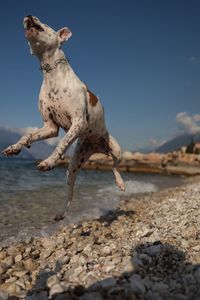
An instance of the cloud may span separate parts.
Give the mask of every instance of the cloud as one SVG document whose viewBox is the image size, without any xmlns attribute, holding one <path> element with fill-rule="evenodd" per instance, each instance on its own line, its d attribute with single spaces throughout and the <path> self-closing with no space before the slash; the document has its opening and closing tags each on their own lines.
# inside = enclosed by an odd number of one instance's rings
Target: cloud
<svg viewBox="0 0 200 300">
<path fill-rule="evenodd" d="M 133 145 L 133 151 L 145 152 L 149 152 L 153 151 L 160 146 L 166 142 L 166 140 L 158 140 L 154 138 L 150 138 L 149 140 L 143 143 L 138 143 Z"/>
<path fill-rule="evenodd" d="M 200 58 L 195 56 L 191 56 L 190 55 L 189 60 L 192 64 L 196 64 L 199 65 L 200 63 Z"/>
<path fill-rule="evenodd" d="M 195 134 L 200 132 L 200 114 L 196 114 L 192 116 L 190 116 L 185 112 L 181 112 L 176 115 L 176 121 L 180 124 L 182 129 L 185 132 L 183 133 Z"/>
</svg>

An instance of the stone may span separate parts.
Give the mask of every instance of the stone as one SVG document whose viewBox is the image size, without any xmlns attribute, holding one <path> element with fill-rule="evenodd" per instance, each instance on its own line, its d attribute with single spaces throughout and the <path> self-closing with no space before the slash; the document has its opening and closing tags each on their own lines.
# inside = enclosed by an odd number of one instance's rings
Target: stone
<svg viewBox="0 0 200 300">
<path fill-rule="evenodd" d="M 196 280 L 198 283 L 199 285 L 200 283 L 200 267 L 199 267 L 195 270 L 194 275 L 194 276 Z"/>
<path fill-rule="evenodd" d="M 111 254 L 111 250 L 109 246 L 104 246 L 101 250 L 101 255 L 103 256 L 107 256 Z"/>
<path fill-rule="evenodd" d="M 41 252 L 40 257 L 42 259 L 44 259 L 49 257 L 52 253 L 52 248 L 51 250 L 49 249 L 45 249 Z"/>
<path fill-rule="evenodd" d="M 7 291 L 0 291 L 0 299 L 3 300 L 8 300 L 8 295 Z"/>
<path fill-rule="evenodd" d="M 99 283 L 99 284 L 101 288 L 106 289 L 108 289 L 116 285 L 116 281 L 117 282 L 115 278 L 107 278 L 103 280 Z"/>
<path fill-rule="evenodd" d="M 66 250 L 63 248 L 60 249 L 54 252 L 54 256 L 56 260 L 58 260 L 62 259 L 62 256 L 63 258 L 66 254 Z"/>
<path fill-rule="evenodd" d="M 58 275 L 54 275 L 50 276 L 47 280 L 47 286 L 50 288 L 56 284 L 60 283 L 59 282 L 59 280 L 57 276 Z"/>
<path fill-rule="evenodd" d="M 3 263 L 5 263 L 8 267 L 8 268 L 12 266 L 14 262 L 14 260 L 12 256 L 10 256 L 6 257 L 3 261 Z"/>
<path fill-rule="evenodd" d="M 7 287 L 6 291 L 7 291 L 9 295 L 15 295 L 21 291 L 21 287 L 20 289 L 19 285 L 16 284 L 16 282 L 12 282 L 14 283 L 10 283 Z"/>
<path fill-rule="evenodd" d="M 78 298 L 80 299 L 78 300 L 95 300 L 93 299 L 98 300 L 102 300 L 104 299 L 100 293 L 98 292 L 88 292 L 90 293 L 86 293 Z"/>
<path fill-rule="evenodd" d="M 134 293 L 139 294 L 143 294 L 147 291 L 146 290 L 143 280 L 142 280 L 140 275 L 136 274 L 135 274 L 131 276 L 129 280 L 130 280 L 131 289 L 132 289 Z"/>
<path fill-rule="evenodd" d="M 8 267 L 5 263 L 1 263 L 0 266 L 0 275 L 1 275 L 7 272 L 8 268 Z"/>
<path fill-rule="evenodd" d="M 113 262 L 108 262 L 104 267 L 103 265 L 102 271 L 108 273 L 117 267 L 116 266 Z"/>
<path fill-rule="evenodd" d="M 32 272 L 32 271 L 36 270 L 38 265 L 37 262 L 33 261 L 31 258 L 27 258 L 29 259 L 23 261 L 24 265 L 24 268 L 28 271 Z"/>
<path fill-rule="evenodd" d="M 7 256 L 7 252 L 3 250 L 4 251 L 0 251 L 0 261 L 3 261 Z"/>
<path fill-rule="evenodd" d="M 70 294 L 66 293 L 62 293 L 62 294 L 55 295 L 53 299 L 54 300 L 72 300 L 72 296 L 71 298 Z"/>
<path fill-rule="evenodd" d="M 42 244 L 42 246 L 46 249 L 53 251 L 55 250 L 56 246 L 56 241 L 51 240 L 53 239 L 48 239 L 48 238 L 44 240 Z"/>
<path fill-rule="evenodd" d="M 158 292 L 158 294 L 162 294 L 162 293 L 167 291 L 169 287 L 168 286 L 168 285 L 161 282 L 156 282 L 158 283 L 153 284 L 152 289 L 153 292 Z"/>
<path fill-rule="evenodd" d="M 19 278 L 22 277 L 24 277 L 25 273 L 26 275 L 28 271 L 26 270 L 22 271 L 15 271 L 11 274 Z"/>
<path fill-rule="evenodd" d="M 47 291 L 38 291 L 40 292 L 36 292 L 31 295 L 26 296 L 26 300 L 48 300 L 48 296 Z"/>
<path fill-rule="evenodd" d="M 68 264 L 70 261 L 70 257 L 67 255 L 65 255 L 65 256 L 61 258 L 61 263 L 64 265 Z"/>
<path fill-rule="evenodd" d="M 145 249 L 145 252 L 151 256 L 155 256 L 159 254 L 161 251 L 161 245 L 159 244 L 157 245 L 153 245 Z"/>
<path fill-rule="evenodd" d="M 64 291 L 63 287 L 58 283 L 54 285 L 50 288 L 49 294 L 49 298 L 51 299 L 53 295 L 63 293 Z"/>
<path fill-rule="evenodd" d="M 22 256 L 21 252 L 20 254 L 16 255 L 14 259 L 16 263 L 21 261 L 23 257 Z"/>
</svg>

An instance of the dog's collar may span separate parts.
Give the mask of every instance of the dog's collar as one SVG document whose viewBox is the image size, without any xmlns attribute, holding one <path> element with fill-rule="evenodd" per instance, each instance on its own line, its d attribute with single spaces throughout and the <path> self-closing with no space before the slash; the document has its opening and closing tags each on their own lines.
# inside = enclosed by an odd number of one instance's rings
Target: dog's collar
<svg viewBox="0 0 200 300">
<path fill-rule="evenodd" d="M 67 60 L 64 56 L 63 58 L 57 59 L 54 64 L 55 65 L 51 65 L 47 63 L 45 64 L 41 64 L 40 69 L 40 70 L 44 70 L 45 72 L 49 73 L 54 69 L 56 68 L 59 63 L 64 63 L 68 61 L 68 58 Z"/>
</svg>

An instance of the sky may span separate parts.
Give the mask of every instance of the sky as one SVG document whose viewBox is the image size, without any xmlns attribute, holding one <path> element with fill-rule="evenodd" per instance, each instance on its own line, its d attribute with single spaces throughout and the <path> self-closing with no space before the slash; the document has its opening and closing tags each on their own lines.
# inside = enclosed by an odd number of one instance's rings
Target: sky
<svg viewBox="0 0 200 300">
<path fill-rule="evenodd" d="M 11 1 L 7 0 L 0 3 L 0 59 L 1 63 L 0 80 L 0 126 L 21 128 L 42 126 L 42 119 L 38 109 L 38 96 L 42 80 L 42 74 L 39 68 L 39 62 L 36 57 L 30 55 L 22 24 L 23 18 L 27 15 L 34 15 L 56 30 L 66 26 L 72 31 L 72 36 L 63 47 L 66 56 L 70 59 L 70 63 L 75 72 L 100 99 L 105 109 L 107 126 L 112 135 L 117 138 L 123 149 L 134 150 L 152 145 L 156 146 L 165 141 L 185 132 L 192 133 L 200 130 L 200 1 L 196 0 L 63 0 Z"/>
</svg>

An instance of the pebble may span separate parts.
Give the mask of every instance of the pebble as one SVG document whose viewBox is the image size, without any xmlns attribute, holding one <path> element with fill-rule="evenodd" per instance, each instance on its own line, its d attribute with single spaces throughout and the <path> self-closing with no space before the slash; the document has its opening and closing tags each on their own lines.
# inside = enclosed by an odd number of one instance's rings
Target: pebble
<svg viewBox="0 0 200 300">
<path fill-rule="evenodd" d="M 114 278 L 108 278 L 106 279 L 105 279 L 100 282 L 100 287 L 104 288 L 102 289 L 107 289 L 112 287 L 116 285 L 116 279 Z"/>
<path fill-rule="evenodd" d="M 16 255 L 14 259 L 16 263 L 21 261 L 23 257 L 22 258 L 22 254 L 18 254 L 17 257 Z"/>
<path fill-rule="evenodd" d="M 107 256 L 111 254 L 111 248 L 108 246 L 104 246 L 101 250 L 101 255 L 103 256 Z"/>
<path fill-rule="evenodd" d="M 50 276 L 47 280 L 47 286 L 50 288 L 56 284 L 60 283 L 59 282 L 59 280 L 57 276 L 58 275 L 54 275 Z"/>
<path fill-rule="evenodd" d="M 135 196 L 132 200 L 122 200 L 119 208 L 96 220 L 90 220 L 75 224 L 67 225 L 48 237 L 35 237 L 8 247 L 1 247 L 0 252 L 0 300 L 16 299 L 37 300 L 70 300 L 74 299 L 89 300 L 115 299 L 120 300 L 126 299 L 165 300 L 170 299 L 183 300 L 200 298 L 200 256 L 199 233 L 198 229 L 200 225 L 200 183 L 194 182 L 184 186 L 146 195 Z"/>
<path fill-rule="evenodd" d="M 102 295 L 98 292 L 92 292 L 90 293 L 86 293 L 82 296 L 78 299 L 80 300 L 103 300 L 103 299 Z"/>
<path fill-rule="evenodd" d="M 0 266 L 0 275 L 1 275 L 7 272 L 8 268 L 6 264 L 5 263 L 1 263 Z"/>
<path fill-rule="evenodd" d="M 58 283 L 54 285 L 50 288 L 49 294 L 49 298 L 51 299 L 53 295 L 63 293 L 64 291 L 63 287 Z"/>
<path fill-rule="evenodd" d="M 143 280 L 142 280 L 140 275 L 136 274 L 135 274 L 131 276 L 129 280 L 130 280 L 131 289 L 132 289 L 134 293 L 139 294 L 144 294 L 146 290 Z"/>
</svg>

